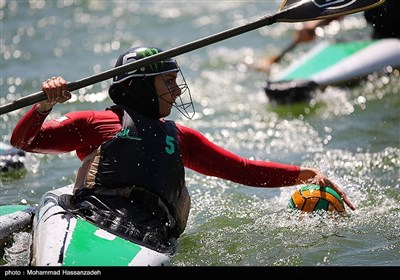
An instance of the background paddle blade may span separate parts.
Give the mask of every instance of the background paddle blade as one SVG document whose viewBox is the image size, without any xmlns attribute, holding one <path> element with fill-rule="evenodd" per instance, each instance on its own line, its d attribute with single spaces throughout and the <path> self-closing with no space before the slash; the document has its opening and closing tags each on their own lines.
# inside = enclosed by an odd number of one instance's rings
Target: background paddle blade
<svg viewBox="0 0 400 280">
<path fill-rule="evenodd" d="M 373 8 L 383 4 L 386 0 L 335 0 L 331 1 L 323 0 L 285 0 L 282 4 L 275 18 L 277 22 L 292 22 L 307 21 L 335 16 L 340 16 L 355 13 Z"/>
</svg>

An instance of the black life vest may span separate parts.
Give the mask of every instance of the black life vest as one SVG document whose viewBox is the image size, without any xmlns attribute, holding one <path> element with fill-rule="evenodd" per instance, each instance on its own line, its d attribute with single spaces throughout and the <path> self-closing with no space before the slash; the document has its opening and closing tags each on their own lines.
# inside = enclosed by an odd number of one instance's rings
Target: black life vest
<svg viewBox="0 0 400 280">
<path fill-rule="evenodd" d="M 175 205 L 185 184 L 184 166 L 182 161 L 178 138 L 177 127 L 173 121 L 163 121 L 147 118 L 126 107 L 123 107 L 123 121 L 121 131 L 112 138 L 101 145 L 98 167 L 94 179 L 95 187 L 106 188 L 119 188 L 129 186 L 136 186 L 141 187 L 158 196 L 168 205 Z"/>
</svg>

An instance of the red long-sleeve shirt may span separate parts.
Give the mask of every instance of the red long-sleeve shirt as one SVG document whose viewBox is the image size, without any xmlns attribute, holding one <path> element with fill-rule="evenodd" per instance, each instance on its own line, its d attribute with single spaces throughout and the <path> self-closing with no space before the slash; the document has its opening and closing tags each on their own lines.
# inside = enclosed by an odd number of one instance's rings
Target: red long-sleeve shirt
<svg viewBox="0 0 400 280">
<path fill-rule="evenodd" d="M 39 153 L 62 153 L 76 151 L 78 157 L 82 160 L 106 141 L 112 138 L 121 128 L 121 116 L 112 110 L 71 112 L 55 120 L 45 121 L 48 114 L 42 114 L 37 111 L 35 106 L 23 116 L 14 129 L 10 142 L 15 147 L 28 152 Z M 177 124 L 179 140 L 184 166 L 205 175 L 217 177 L 245 185 L 257 187 L 277 187 L 294 185 L 296 179 L 299 173 L 299 167 L 295 166 L 271 162 L 251 160 L 238 156 L 210 142 L 204 135 L 190 128 Z"/>
</svg>

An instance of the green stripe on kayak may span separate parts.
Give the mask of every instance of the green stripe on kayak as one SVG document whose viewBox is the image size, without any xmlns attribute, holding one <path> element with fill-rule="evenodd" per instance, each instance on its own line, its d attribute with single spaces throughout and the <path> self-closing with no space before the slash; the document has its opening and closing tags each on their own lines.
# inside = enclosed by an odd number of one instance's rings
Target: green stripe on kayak
<svg viewBox="0 0 400 280">
<path fill-rule="evenodd" d="M 280 81 L 291 80 L 305 80 L 310 79 L 311 76 L 316 73 L 326 69 L 342 60 L 347 57 L 374 43 L 377 40 L 368 40 L 366 41 L 350 42 L 336 43 L 328 46 L 322 49 L 312 57 L 304 63 L 300 65 L 288 73 L 280 79 Z"/>
<path fill-rule="evenodd" d="M 138 245 L 108 233 L 89 223 L 78 217 L 77 223 L 71 238 L 71 241 L 67 249 L 63 265 L 68 266 L 127 266 L 131 262 L 141 249 L 142 248 Z"/>
<path fill-rule="evenodd" d="M 1 216 L 13 213 L 15 212 L 24 210 L 29 208 L 29 206 L 25 205 L 1 205 L 0 208 L 0 216 Z"/>
</svg>

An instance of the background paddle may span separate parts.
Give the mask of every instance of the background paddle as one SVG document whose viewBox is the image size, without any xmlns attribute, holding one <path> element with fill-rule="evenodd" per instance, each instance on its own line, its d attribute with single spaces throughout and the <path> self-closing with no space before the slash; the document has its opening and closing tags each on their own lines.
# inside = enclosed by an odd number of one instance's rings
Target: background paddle
<svg viewBox="0 0 400 280">
<path fill-rule="evenodd" d="M 287 46 L 284 50 L 280 52 L 280 54 L 267 58 L 261 59 L 258 63 L 250 64 L 245 65 L 251 69 L 261 72 L 265 72 L 267 73 L 270 71 L 271 65 L 278 62 L 282 59 L 285 54 L 293 49 L 298 45 L 298 41 L 293 40 L 292 43 Z"/>
<path fill-rule="evenodd" d="M 297 41 L 294 41 L 289 45 L 278 55 L 274 56 L 269 59 L 270 64 L 276 63 L 280 61 L 285 54 L 290 51 L 295 47 L 296 47 L 298 43 Z"/>
<path fill-rule="evenodd" d="M 73 91 L 88 86 L 111 78 L 118 75 L 138 69 L 164 59 L 174 57 L 241 34 L 266 26 L 271 25 L 277 22 L 299 22 L 332 17 L 333 16 L 344 15 L 358 12 L 372 8 L 381 4 L 386 0 L 347 0 L 330 2 L 325 0 L 285 0 L 280 7 L 278 12 L 274 15 L 266 16 L 256 21 L 200 39 L 143 59 L 121 66 L 112 69 L 74 82 L 69 82 L 67 85 L 69 91 Z M 37 103 L 46 99 L 45 93 L 41 91 L 18 99 L 11 103 L 0 106 L 0 115 Z"/>
</svg>

